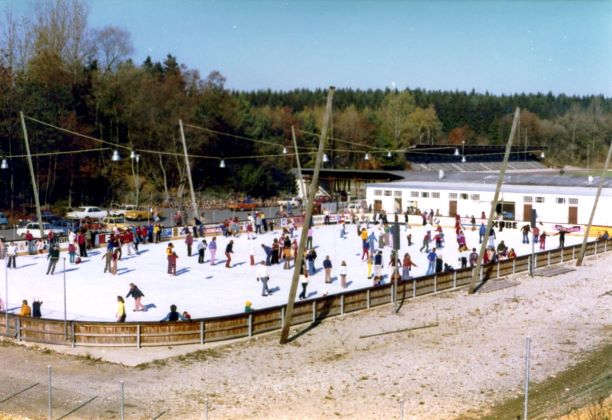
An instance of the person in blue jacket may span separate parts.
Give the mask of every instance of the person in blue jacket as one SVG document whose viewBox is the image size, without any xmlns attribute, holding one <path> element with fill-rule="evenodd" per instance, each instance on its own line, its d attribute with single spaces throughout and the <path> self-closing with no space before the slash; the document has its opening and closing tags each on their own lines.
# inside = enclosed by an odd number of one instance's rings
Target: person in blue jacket
<svg viewBox="0 0 612 420">
<path fill-rule="evenodd" d="M 168 321 L 172 322 L 180 320 L 183 321 L 187 321 L 187 319 L 183 315 L 178 312 L 177 313 L 177 309 L 176 305 L 172 304 L 170 307 L 170 312 L 159 322 L 164 322 Z"/>
</svg>

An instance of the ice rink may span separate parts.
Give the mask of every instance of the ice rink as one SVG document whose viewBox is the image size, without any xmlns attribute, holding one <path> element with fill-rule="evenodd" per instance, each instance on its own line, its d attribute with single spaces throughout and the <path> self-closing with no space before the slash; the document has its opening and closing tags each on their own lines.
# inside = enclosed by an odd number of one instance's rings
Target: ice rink
<svg viewBox="0 0 612 420">
<path fill-rule="evenodd" d="M 230 238 L 217 237 L 218 246 L 216 266 L 210 266 L 210 255 L 207 250 L 204 264 L 198 264 L 197 250 L 189 257 L 183 240 L 172 241 L 179 256 L 176 277 L 168 275 L 165 251 L 167 243 L 140 245 L 138 255 L 127 256 L 126 245 L 123 246 L 123 259 L 118 262 L 118 275 L 104 274 L 103 249 L 92 249 L 80 265 L 69 264 L 67 252 L 62 252 L 54 275 L 46 275 L 47 255 L 33 256 L 17 256 L 17 269 L 3 269 L 0 295 L 5 302 L 5 287 L 8 283 L 9 312 L 18 312 L 22 299 L 43 301 L 42 316 L 46 318 L 64 319 L 64 276 L 66 283 L 67 320 L 115 321 L 117 295 L 127 296 L 130 283 L 136 283 L 146 296 L 141 301 L 147 308 L 147 312 L 133 312 L 133 298 L 126 299 L 127 321 L 160 321 L 167 313 L 171 304 L 177 304 L 179 312 L 186 310 L 195 318 L 208 317 L 243 312 L 245 301 L 250 300 L 255 309 L 286 304 L 293 270 L 284 270 L 282 264 L 270 267 L 269 287 L 275 293 L 266 297 L 262 296 L 261 283 L 256 281 L 256 266 L 250 266 L 249 259 L 250 250 L 255 249 L 256 263 L 266 258 L 261 244 L 271 245 L 274 238 L 280 238 L 281 231 L 263 233 L 250 241 L 245 233 L 234 239 L 234 254 L 232 258 L 232 268 L 225 268 L 224 249 Z M 371 286 L 372 280 L 367 279 L 367 263 L 361 260 L 362 246 L 355 225 L 346 224 L 347 239 L 340 238 L 340 225 L 314 226 L 313 242 L 318 256 L 315 265 L 317 273 L 311 277 L 307 292 L 309 299 L 342 291 L 338 275 L 341 262 L 346 260 L 348 275 L 348 291 Z M 426 254 L 419 252 L 426 229 L 434 231 L 432 226 L 413 226 L 407 230 L 402 224 L 401 235 L 400 259 L 407 251 L 418 266 L 412 269 L 412 276 L 423 276 L 427 269 Z M 445 262 L 456 268 L 461 266 L 454 228 L 444 228 L 446 244 L 439 252 Z M 505 229 L 497 233 L 496 246 L 502 239 L 520 255 L 531 253 L 531 244 L 523 244 L 520 229 Z M 333 263 L 331 284 L 325 284 L 322 263 L 327 254 Z M 465 228 L 468 248 L 478 247 L 478 230 L 472 231 L 470 225 Z M 383 272 L 388 280 L 391 248 L 387 245 L 383 251 Z M 566 246 L 580 243 L 583 236 L 579 234 L 566 235 Z M 559 236 L 548 236 L 545 249 L 557 248 Z M 406 237 L 408 233 L 412 234 L 413 245 L 408 248 Z M 378 226 L 371 224 L 368 231 L 374 230 L 378 236 Z M 293 236 L 299 240 L 300 228 Z M 66 256 L 66 271 L 62 268 Z"/>
</svg>

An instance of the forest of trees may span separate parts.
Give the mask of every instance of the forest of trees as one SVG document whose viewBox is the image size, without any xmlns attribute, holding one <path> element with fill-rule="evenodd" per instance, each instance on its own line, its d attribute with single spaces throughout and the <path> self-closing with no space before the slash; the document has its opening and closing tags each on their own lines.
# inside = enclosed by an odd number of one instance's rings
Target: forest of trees
<svg viewBox="0 0 612 420">
<path fill-rule="evenodd" d="M 17 18 L 5 9 L 0 29 L 0 157 L 8 160 L 9 168 L 1 172 L 0 209 L 17 208 L 33 201 L 19 112 L 24 113 L 42 203 L 52 205 L 107 204 L 111 201 L 132 201 L 137 178 L 140 198 L 159 202 L 186 197 L 187 180 L 178 120 L 183 120 L 195 190 L 211 196 L 248 194 L 257 197 L 269 197 L 292 189 L 294 184 L 290 170 L 295 164 L 290 127 L 295 126 L 302 166 L 312 165 L 313 151 L 317 143 L 326 95 L 326 90 L 260 91 L 247 92 L 227 90 L 223 74 L 211 69 L 205 78 L 170 53 L 160 62 L 148 57 L 143 63 L 132 62 L 130 33 L 119 27 L 90 28 L 87 3 L 80 0 L 56 0 L 37 4 L 31 19 Z M 487 93 L 409 89 L 403 91 L 338 89 L 334 97 L 331 136 L 328 151 L 334 168 L 404 168 L 403 150 L 413 144 L 503 144 L 507 139 L 514 107 L 521 107 L 521 135 L 517 142 L 545 148 L 550 165 L 594 166 L 604 160 L 612 131 L 612 99 L 601 96 L 582 97 L 546 94 L 522 94 L 498 96 Z M 124 159 L 114 163 L 110 156 L 116 148 Z M 131 149 L 140 155 L 138 167 L 130 156 Z M 362 159 L 364 151 L 371 151 L 373 157 L 367 162 Z M 227 168 L 218 168 L 222 158 Z M 395 152 L 388 159 L 385 151 Z"/>
</svg>

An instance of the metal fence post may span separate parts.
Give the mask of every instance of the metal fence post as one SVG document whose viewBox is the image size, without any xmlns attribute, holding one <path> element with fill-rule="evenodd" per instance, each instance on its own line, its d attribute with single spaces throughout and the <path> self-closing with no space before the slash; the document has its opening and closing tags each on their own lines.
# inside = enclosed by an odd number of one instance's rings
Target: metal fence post
<svg viewBox="0 0 612 420">
<path fill-rule="evenodd" d="M 391 283 L 390 291 L 391 295 L 391 303 L 394 303 L 395 301 L 394 285 L 395 284 Z"/>
<path fill-rule="evenodd" d="M 285 306 L 281 307 L 281 328 L 284 327 L 285 321 Z"/>
<path fill-rule="evenodd" d="M 500 275 L 500 264 L 498 260 L 497 265 L 497 279 L 499 279 Z"/>
<path fill-rule="evenodd" d="M 204 343 L 204 321 L 200 321 L 200 344 L 203 345 Z"/>
<path fill-rule="evenodd" d="M 369 288 L 366 293 L 366 308 L 369 309 L 370 309 L 371 303 L 371 292 Z"/>
<path fill-rule="evenodd" d="M 74 321 L 71 321 L 71 344 L 72 348 L 75 348 L 76 346 L 75 330 L 75 326 Z"/>
<path fill-rule="evenodd" d="M 516 263 L 515 265 L 516 261 L 514 258 L 512 261 L 512 274 L 515 274 L 516 267 L 515 269 Z"/>
<path fill-rule="evenodd" d="M 251 313 L 249 313 L 248 318 L 248 337 L 252 337 L 253 333 L 253 314 Z"/>
<path fill-rule="evenodd" d="M 561 257 L 560 262 L 563 263 L 564 261 L 564 248 L 561 248 L 561 252 L 560 257 Z"/>
<path fill-rule="evenodd" d="M 548 251 L 547 260 L 547 266 L 550 266 L 551 264 L 551 251 Z"/>
<path fill-rule="evenodd" d="M 453 289 L 457 288 L 456 287 L 457 279 L 457 271 L 453 271 Z"/>
<path fill-rule="evenodd" d="M 344 294 L 341 294 L 340 299 L 340 314 L 343 315 L 344 315 Z"/>
<path fill-rule="evenodd" d="M 141 346 L 141 331 L 140 324 L 137 324 L 137 341 L 137 348 L 140 348 Z"/>
<path fill-rule="evenodd" d="M 17 316 L 15 319 L 15 325 L 17 341 L 21 341 L 21 325 L 20 320 Z"/>
<path fill-rule="evenodd" d="M 314 323 L 316 320 L 316 301 L 313 300 L 312 305 L 312 322 Z"/>
<path fill-rule="evenodd" d="M 48 419 L 51 420 L 52 418 L 52 369 L 51 365 L 48 365 Z"/>
<path fill-rule="evenodd" d="M 416 298 L 416 279 L 413 279 L 413 298 Z"/>
<path fill-rule="evenodd" d="M 124 382 L 122 379 L 120 382 L 121 397 L 120 416 L 121 420 L 124 420 Z"/>
<path fill-rule="evenodd" d="M 434 277 L 434 287 L 433 292 L 436 293 L 437 291 L 437 273 Z"/>
</svg>

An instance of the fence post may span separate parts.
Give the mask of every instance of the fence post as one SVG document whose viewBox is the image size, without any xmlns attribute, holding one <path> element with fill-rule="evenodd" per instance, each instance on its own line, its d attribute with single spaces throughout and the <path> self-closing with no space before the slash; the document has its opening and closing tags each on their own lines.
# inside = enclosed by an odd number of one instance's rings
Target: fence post
<svg viewBox="0 0 612 420">
<path fill-rule="evenodd" d="M 516 260 L 514 258 L 512 261 L 512 274 L 515 274 L 515 264 Z"/>
<path fill-rule="evenodd" d="M 547 266 L 550 266 L 551 264 L 551 251 L 548 251 L 547 260 Z"/>
<path fill-rule="evenodd" d="M 453 271 L 453 289 L 457 288 L 456 287 L 457 279 L 457 271 Z"/>
<path fill-rule="evenodd" d="M 368 289 L 366 295 L 366 308 L 369 309 L 370 309 L 371 303 L 371 297 L 370 295 L 371 291 L 372 290 Z"/>
<path fill-rule="evenodd" d="M 416 279 L 413 279 L 413 298 L 416 298 Z"/>
<path fill-rule="evenodd" d="M 285 319 L 285 306 L 281 307 L 281 328 L 284 327 Z"/>
<path fill-rule="evenodd" d="M 499 279 L 500 275 L 500 263 L 498 260 L 497 265 L 497 279 Z"/>
<path fill-rule="evenodd" d="M 341 294 L 340 299 L 340 314 L 343 315 L 344 315 L 344 299 L 345 295 L 343 294 Z"/>
<path fill-rule="evenodd" d="M 75 329 L 74 321 L 71 321 L 71 344 L 72 348 L 75 348 L 76 346 Z"/>
<path fill-rule="evenodd" d="M 528 405 L 529 383 L 529 376 L 530 354 L 530 344 L 531 340 L 528 335 L 525 340 L 525 384 L 524 407 L 524 414 L 523 419 L 526 420 L 528 419 Z"/>
<path fill-rule="evenodd" d="M 395 302 L 394 297 L 395 297 L 394 294 L 394 285 L 395 284 L 391 283 L 390 291 L 391 295 L 391 303 L 394 303 Z"/>
<path fill-rule="evenodd" d="M 253 333 L 253 314 L 251 313 L 249 313 L 248 318 L 248 337 L 252 337 Z"/>
<path fill-rule="evenodd" d="M 572 260 L 576 259 L 575 258 L 575 248 L 577 247 L 573 246 L 572 249 Z"/>
<path fill-rule="evenodd" d="M 141 335 L 140 324 L 137 324 L 137 343 L 137 348 L 140 348 L 141 346 Z"/>
<path fill-rule="evenodd" d="M 564 261 L 564 248 L 561 248 L 561 258 L 560 262 L 563 263 Z"/>
<path fill-rule="evenodd" d="M 203 345 L 204 343 L 204 321 L 200 321 L 200 344 Z"/>
<path fill-rule="evenodd" d="M 15 320 L 15 327 L 16 331 L 17 341 L 21 341 L 21 325 L 19 317 L 16 317 Z M 7 304 L 7 308 L 8 310 L 8 306 Z"/>
<path fill-rule="evenodd" d="M 594 254 L 597 254 L 597 245 L 598 243 L 596 239 L 595 244 L 595 249 Z"/>
<path fill-rule="evenodd" d="M 317 301 L 313 300 L 312 305 L 312 322 L 314 323 L 316 320 L 316 302 Z"/>
<path fill-rule="evenodd" d="M 434 287 L 433 292 L 436 293 L 437 291 L 437 273 L 434 277 Z"/>
</svg>

